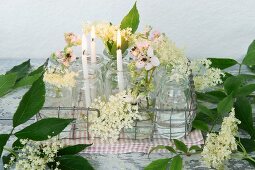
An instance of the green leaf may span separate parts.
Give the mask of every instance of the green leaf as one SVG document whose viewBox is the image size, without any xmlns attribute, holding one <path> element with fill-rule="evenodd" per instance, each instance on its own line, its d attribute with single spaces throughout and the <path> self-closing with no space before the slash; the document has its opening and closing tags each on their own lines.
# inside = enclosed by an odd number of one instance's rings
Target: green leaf
<svg viewBox="0 0 255 170">
<path fill-rule="evenodd" d="M 173 156 L 172 161 L 170 166 L 170 170 L 182 170 L 182 158 L 178 155 L 174 157 Z"/>
<path fill-rule="evenodd" d="M 10 136 L 9 134 L 0 134 L 0 159 L 3 151 L 3 149 L 7 142 Z"/>
<path fill-rule="evenodd" d="M 255 75 L 249 74 L 242 74 L 235 76 L 239 78 L 243 81 L 243 82 L 248 81 L 254 80 L 255 79 Z"/>
<path fill-rule="evenodd" d="M 194 120 L 192 123 L 193 128 L 201 130 L 205 132 L 208 132 L 209 130 L 208 124 L 200 120 Z"/>
<path fill-rule="evenodd" d="M 202 148 L 198 147 L 200 146 L 194 145 L 190 147 L 189 150 L 190 151 L 194 150 L 195 151 L 202 151 Z"/>
<path fill-rule="evenodd" d="M 46 69 L 44 69 L 46 64 L 47 64 L 48 61 L 47 61 L 42 65 L 40 66 L 35 70 L 30 73 L 29 72 L 29 76 L 31 76 L 39 74 L 43 74 L 45 70 Z"/>
<path fill-rule="evenodd" d="M 55 158 L 56 162 L 60 162 L 60 164 L 58 168 L 62 170 L 92 170 L 94 169 L 86 159 L 81 156 L 75 155 L 64 155 L 60 157 Z"/>
<path fill-rule="evenodd" d="M 246 96 L 250 94 L 255 91 L 255 84 L 248 84 L 250 85 L 246 85 L 238 89 L 237 94 L 236 92 L 236 96 Z"/>
<path fill-rule="evenodd" d="M 76 144 L 78 145 L 68 146 L 63 148 L 58 151 L 58 155 L 72 155 L 77 154 L 82 151 L 88 147 L 92 145 L 93 144 Z"/>
<path fill-rule="evenodd" d="M 174 138 L 174 143 L 177 149 L 185 153 L 189 152 L 188 151 L 188 148 L 187 147 L 182 141 L 175 139 Z"/>
<path fill-rule="evenodd" d="M 23 96 L 21 101 L 14 115 L 13 120 L 13 126 L 15 127 L 25 122 L 39 112 L 43 105 L 45 101 L 45 86 L 43 80 L 43 76 L 41 76 L 38 80 L 34 82 L 32 86 L 24 96 Z"/>
<path fill-rule="evenodd" d="M 217 109 L 218 113 L 222 114 L 230 112 L 231 108 L 232 110 L 233 104 L 233 99 L 232 95 L 228 95 L 230 96 L 225 97 L 222 101 L 221 100 L 217 106 Z"/>
<path fill-rule="evenodd" d="M 173 147 L 169 146 L 159 145 L 158 146 L 152 147 L 149 152 L 148 155 L 149 155 L 154 151 L 162 149 L 165 149 L 173 153 L 177 153 L 176 152 Z"/>
<path fill-rule="evenodd" d="M 4 156 L 2 157 L 3 165 L 5 164 L 9 164 L 11 160 L 12 155 L 14 158 L 15 156 L 11 153 L 6 156 Z M 7 170 L 5 167 L 4 170 Z M 15 161 L 15 160 L 14 159 L 14 161 Z"/>
<path fill-rule="evenodd" d="M 254 168 L 255 166 L 255 162 L 247 158 L 245 159 L 243 159 L 249 162 Z M 255 160 L 255 157 L 250 157 L 254 160 Z"/>
<path fill-rule="evenodd" d="M 21 144 L 20 139 L 18 139 L 12 144 L 12 148 L 15 150 L 17 150 L 23 148 L 24 146 L 25 145 Z"/>
<path fill-rule="evenodd" d="M 242 123 L 238 126 L 242 129 L 249 133 L 252 138 L 255 139 L 255 130 L 253 126 L 252 108 L 250 103 L 248 99 L 245 97 L 239 97 L 236 99 L 235 106 L 235 110 L 236 118 L 240 120 L 241 122 Z"/>
<path fill-rule="evenodd" d="M 236 61 L 236 60 L 228 58 L 207 58 L 212 62 L 211 67 L 222 69 L 222 70 L 228 68 L 237 64 L 239 63 Z"/>
<path fill-rule="evenodd" d="M 212 111 L 205 106 L 200 103 L 198 103 L 197 108 L 197 112 L 205 114 L 207 116 L 212 120 L 214 120 L 215 115 L 212 113 Z"/>
<path fill-rule="evenodd" d="M 38 73 L 40 74 L 36 74 L 31 76 L 27 76 L 23 78 L 15 84 L 14 88 L 16 88 L 32 85 L 37 79 L 38 81 L 38 78 L 43 74 Z"/>
<path fill-rule="evenodd" d="M 217 103 L 223 99 L 225 96 L 226 98 L 226 94 L 224 92 L 218 91 L 213 91 L 204 93 L 196 92 L 196 93 L 198 100 L 204 101 L 212 103 Z"/>
<path fill-rule="evenodd" d="M 0 97 L 4 96 L 6 94 L 11 90 L 14 85 L 17 78 L 17 77 L 16 73 L 9 73 L 11 74 L 1 75 L 0 76 Z"/>
<path fill-rule="evenodd" d="M 159 159 L 151 162 L 148 166 L 143 169 L 145 170 L 166 170 L 168 168 L 169 164 L 169 163 L 171 160 L 171 158 L 168 158 L 164 159 Z"/>
<path fill-rule="evenodd" d="M 225 82 L 227 78 L 228 79 L 230 77 L 235 76 L 227 72 L 224 72 L 225 76 L 224 74 L 224 77 L 222 77 L 222 81 Z"/>
<path fill-rule="evenodd" d="M 40 141 L 48 139 L 48 135 L 52 137 L 57 135 L 65 129 L 65 127 L 73 121 L 73 119 L 69 119 L 51 118 L 47 118 L 45 119 L 39 120 L 39 121 L 34 123 L 27 127 L 22 130 L 15 133 L 15 136 L 22 139 L 29 139 L 37 141 Z"/>
<path fill-rule="evenodd" d="M 169 146 L 165 146 L 165 148 L 169 151 L 173 153 L 176 153 L 175 149 L 173 147 Z"/>
<path fill-rule="evenodd" d="M 224 83 L 224 88 L 227 93 L 227 94 L 231 94 L 233 92 L 234 94 L 237 90 L 242 84 L 242 80 L 239 78 L 235 76 L 231 76 L 233 77 L 230 77 L 227 79 L 226 80 Z"/>
<path fill-rule="evenodd" d="M 132 33 L 135 33 L 136 29 L 137 30 L 139 23 L 139 13 L 136 6 L 136 3 L 135 3 L 131 10 L 129 12 L 123 19 L 121 22 L 120 27 L 122 29 L 128 28 L 132 28 Z"/>
<path fill-rule="evenodd" d="M 246 65 L 251 66 L 255 65 L 255 39 L 250 45 L 248 49 L 247 53 L 242 62 L 242 63 Z"/>
<path fill-rule="evenodd" d="M 17 73 L 17 80 L 18 80 L 26 76 L 28 73 L 31 67 L 30 63 L 30 59 L 24 62 L 19 65 L 15 66 L 10 70 L 6 72 L 6 74 L 13 73 Z"/>
<path fill-rule="evenodd" d="M 248 153 L 251 152 L 255 151 L 255 140 L 253 139 L 244 138 L 240 138 L 240 140 L 245 149 Z M 238 150 L 241 151 L 243 150 L 238 146 Z"/>
</svg>

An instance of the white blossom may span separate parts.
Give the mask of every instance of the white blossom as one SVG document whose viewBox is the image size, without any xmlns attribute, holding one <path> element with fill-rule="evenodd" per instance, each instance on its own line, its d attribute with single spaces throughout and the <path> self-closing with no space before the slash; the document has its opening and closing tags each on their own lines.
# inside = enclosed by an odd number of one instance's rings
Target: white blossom
<svg viewBox="0 0 255 170">
<path fill-rule="evenodd" d="M 53 138 L 46 141 L 34 141 L 25 139 L 21 139 L 21 144 L 25 145 L 24 146 L 19 152 L 18 157 L 16 157 L 16 162 L 14 165 L 14 157 L 11 157 L 11 161 L 9 165 L 5 165 L 6 168 L 12 167 L 12 165 L 14 166 L 16 170 L 30 170 L 34 169 L 39 170 L 45 170 L 47 166 L 47 164 L 55 161 L 55 158 L 59 149 L 63 148 L 64 144 L 55 138 Z M 59 162 L 55 165 L 59 166 Z"/>
<path fill-rule="evenodd" d="M 237 119 L 235 118 L 235 114 L 234 107 L 231 111 L 229 116 L 224 118 L 223 121 L 219 134 L 213 133 L 208 134 L 203 151 L 201 153 L 203 160 L 208 167 L 212 167 L 217 169 L 221 169 L 223 167 L 224 161 L 229 160 L 230 156 L 233 151 L 237 150 L 237 145 L 235 139 L 236 134 L 237 136 L 238 129 L 237 124 L 238 124 L 242 123 Z"/>
<path fill-rule="evenodd" d="M 100 112 L 100 116 L 98 118 L 97 113 L 95 113 L 89 117 L 92 123 L 90 129 L 93 137 L 101 137 L 102 140 L 106 140 L 111 139 L 109 140 L 115 141 L 118 139 L 120 132 L 123 128 L 131 128 L 133 123 L 135 119 L 140 119 L 140 117 L 138 113 L 138 106 L 136 105 L 131 104 L 130 101 L 135 101 L 130 97 L 130 93 L 129 91 L 128 96 L 126 90 L 115 95 L 110 96 L 108 101 L 102 100 L 104 99 L 99 98 L 95 100 L 91 107 L 97 108 Z"/>
<path fill-rule="evenodd" d="M 79 76 L 78 75 L 78 74 L 72 71 L 70 71 L 66 69 L 62 70 L 58 70 L 54 68 L 48 68 L 44 74 L 44 81 L 50 84 L 59 88 L 66 87 L 74 87 L 76 83 L 75 77 Z"/>
</svg>

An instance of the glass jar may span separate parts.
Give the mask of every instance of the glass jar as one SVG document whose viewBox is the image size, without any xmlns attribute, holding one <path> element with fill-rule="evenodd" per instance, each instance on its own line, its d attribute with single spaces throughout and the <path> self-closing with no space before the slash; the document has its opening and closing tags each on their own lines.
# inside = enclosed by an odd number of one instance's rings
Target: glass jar
<svg viewBox="0 0 255 170">
<path fill-rule="evenodd" d="M 150 139 L 153 137 L 154 131 L 154 124 L 153 124 L 155 117 L 154 118 L 155 98 L 151 96 L 153 95 L 148 96 L 141 98 L 139 102 L 138 103 L 139 110 L 139 114 L 141 117 L 141 119 L 139 120 L 135 120 L 135 121 L 132 126 L 134 126 L 131 128 L 125 128 L 124 131 L 126 137 L 132 139 Z"/>
<path fill-rule="evenodd" d="M 126 65 L 123 64 L 123 71 L 118 71 L 116 65 L 118 64 L 116 62 L 112 62 L 111 67 L 107 70 L 105 78 L 104 88 L 105 90 L 105 95 L 107 98 L 111 95 L 114 95 L 122 91 L 127 90 L 130 86 L 130 80 L 129 73 L 128 73 Z"/>
<path fill-rule="evenodd" d="M 168 76 L 164 82 L 164 86 L 157 97 L 157 101 L 156 108 L 158 109 L 156 117 L 156 126 L 158 134 L 162 137 L 170 139 L 177 139 L 183 137 L 186 133 L 187 135 L 187 117 L 189 105 L 188 104 L 190 97 L 190 93 L 187 86 L 176 82 L 169 77 Z"/>
</svg>

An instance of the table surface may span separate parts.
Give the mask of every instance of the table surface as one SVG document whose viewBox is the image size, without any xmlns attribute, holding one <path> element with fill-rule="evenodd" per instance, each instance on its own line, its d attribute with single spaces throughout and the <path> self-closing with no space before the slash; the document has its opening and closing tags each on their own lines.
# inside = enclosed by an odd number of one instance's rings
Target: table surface
<svg viewBox="0 0 255 170">
<path fill-rule="evenodd" d="M 157 159 L 166 158 L 172 155 L 164 153 L 152 153 L 149 158 L 148 155 L 144 153 L 128 153 L 124 154 L 81 154 L 87 158 L 96 170 L 141 170 L 152 161 Z M 21 98 L 27 89 L 20 89 L 16 91 L 9 94 L 3 98 L 0 98 L 0 118 L 11 118 L 16 109 L 19 102 Z M 204 170 L 208 169 L 202 164 L 200 155 L 193 155 L 189 157 L 185 156 L 183 164 L 184 164 L 184 169 Z M 243 170 L 249 170 L 254 169 L 248 162 L 240 160 L 232 159 L 226 163 L 225 169 L 236 170 L 242 169 Z M 18 59 L 14 60 L 4 59 L 0 59 L 0 74 L 4 74 L 7 70 L 11 68 L 15 65 L 19 64 L 25 60 Z M 5 132 L 9 130 L 9 125 L 11 125 L 11 121 L 6 121 L 0 120 L 0 134 Z M 38 66 L 46 60 L 40 59 L 35 59 L 31 60 L 32 66 Z M 0 162 L 0 170 L 2 169 L 1 160 Z"/>
</svg>

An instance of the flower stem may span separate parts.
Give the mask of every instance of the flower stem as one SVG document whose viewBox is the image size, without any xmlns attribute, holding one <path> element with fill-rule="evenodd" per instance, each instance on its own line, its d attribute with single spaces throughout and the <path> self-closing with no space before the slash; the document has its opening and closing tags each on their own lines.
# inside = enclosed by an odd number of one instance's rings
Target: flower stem
<svg viewBox="0 0 255 170">
<path fill-rule="evenodd" d="M 240 76 L 242 64 L 239 64 L 239 68 L 238 73 Z"/>
<path fill-rule="evenodd" d="M 10 153 L 12 153 L 15 157 L 19 157 L 18 156 L 15 152 L 15 151 L 10 148 L 8 148 L 4 147 L 3 149 L 9 152 Z"/>
</svg>

